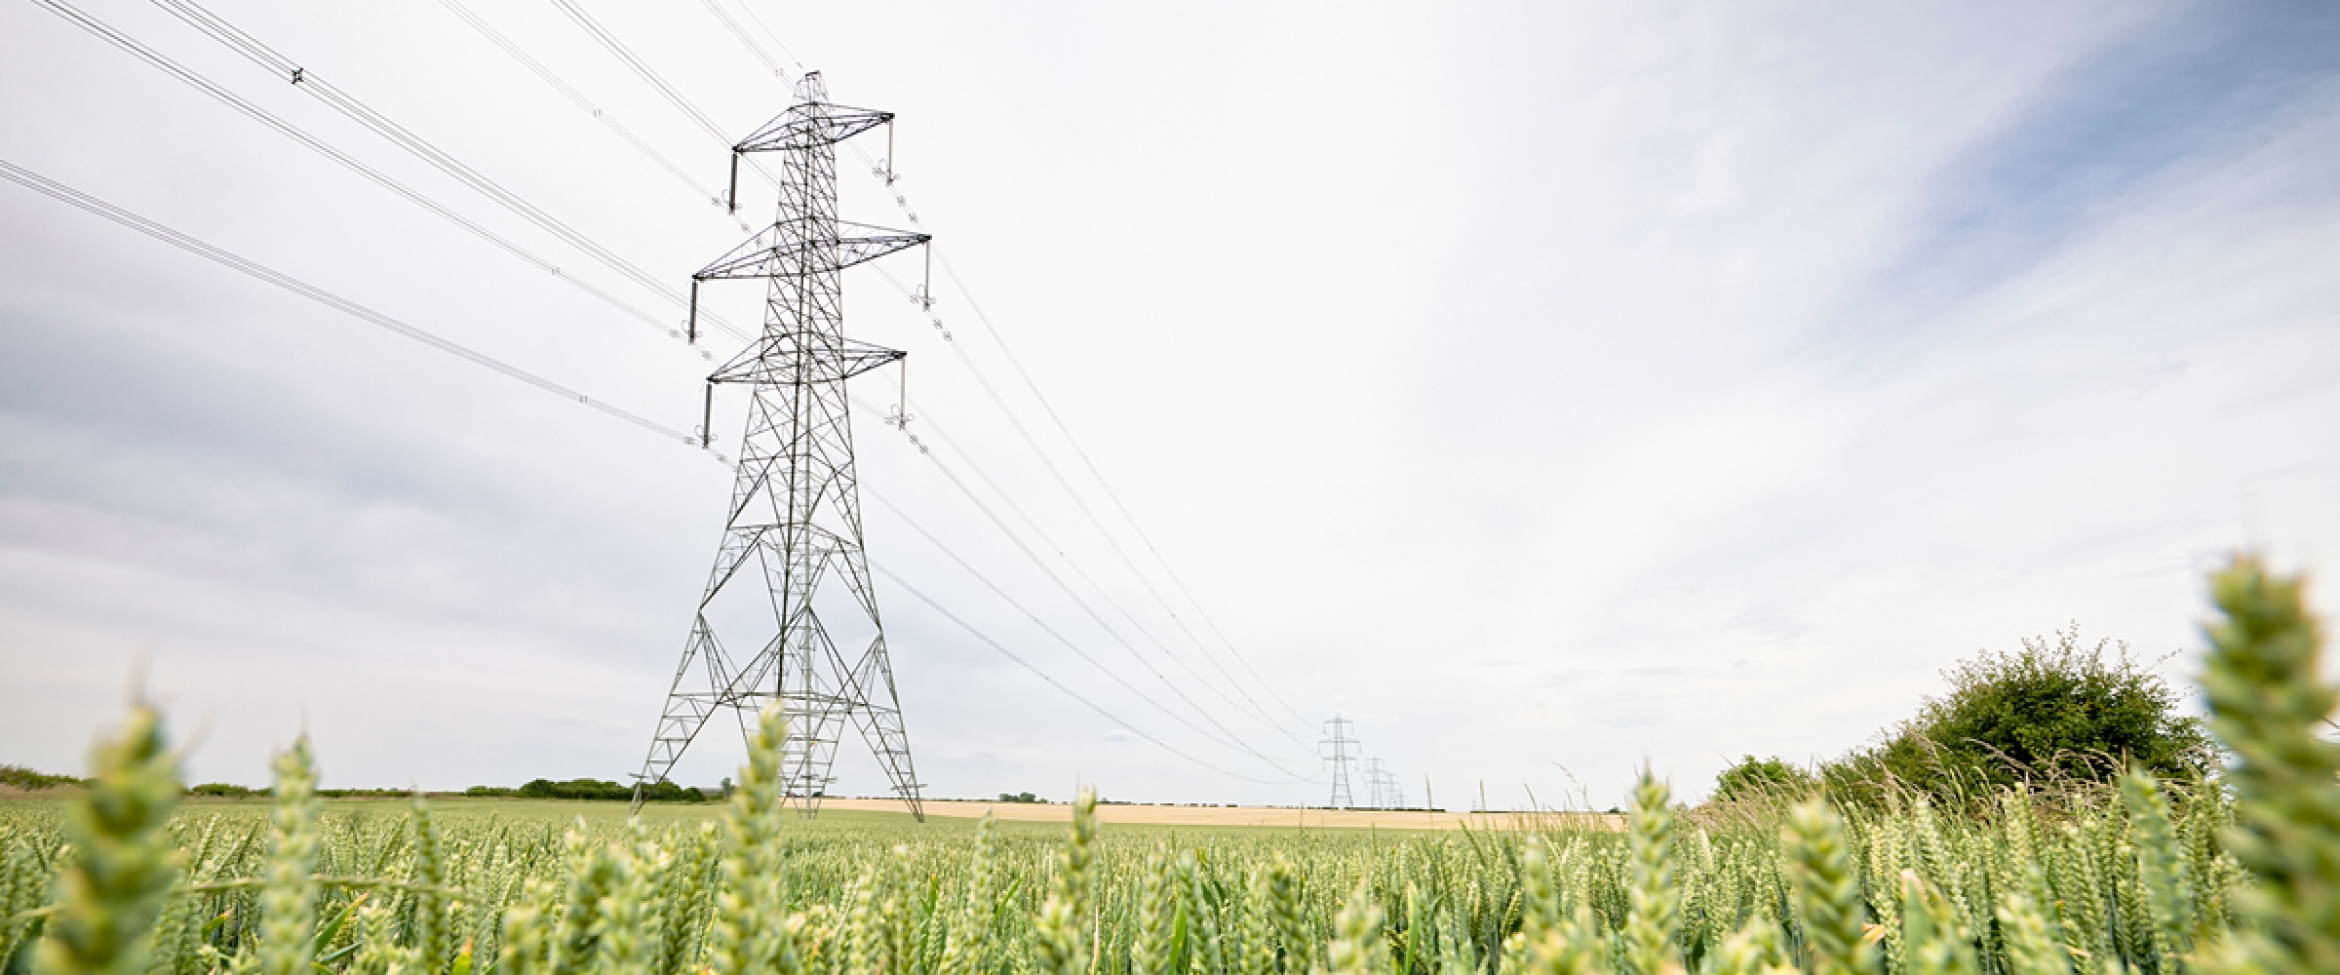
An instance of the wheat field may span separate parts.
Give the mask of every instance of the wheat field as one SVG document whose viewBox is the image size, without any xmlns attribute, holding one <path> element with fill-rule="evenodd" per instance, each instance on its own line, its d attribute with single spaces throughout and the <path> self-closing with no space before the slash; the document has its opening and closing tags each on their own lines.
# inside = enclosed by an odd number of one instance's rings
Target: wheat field
<svg viewBox="0 0 2340 975">
<path fill-rule="evenodd" d="M 2315 676 L 2319 639 L 2290 582 L 2242 561 L 2213 581 L 2223 611 L 2203 685 L 2232 766 L 2216 781 L 2165 784 L 2135 773 L 2115 786 L 2038 795 L 2014 789 L 1975 809 L 1831 804 L 1814 797 L 1682 809 L 1662 782 L 1645 775 L 1623 822 L 1559 817 L 1413 831 L 1107 823 L 1090 796 L 1060 808 L 1063 824 L 935 816 L 925 825 L 843 808 L 801 821 L 777 793 L 781 719 L 766 715 L 729 806 L 713 817 L 671 812 L 630 820 L 612 806 L 547 803 L 320 803 L 305 742 L 279 757 L 272 804 L 180 804 L 175 761 L 155 712 L 141 707 L 96 751 L 91 785 L 71 801 L 0 803 L 0 947 L 11 971 L 300 975 L 515 975 L 847 973 L 1111 975 L 1356 973 L 1948 973 L 2340 971 L 2340 752 L 2316 734 L 2335 697 Z"/>
</svg>

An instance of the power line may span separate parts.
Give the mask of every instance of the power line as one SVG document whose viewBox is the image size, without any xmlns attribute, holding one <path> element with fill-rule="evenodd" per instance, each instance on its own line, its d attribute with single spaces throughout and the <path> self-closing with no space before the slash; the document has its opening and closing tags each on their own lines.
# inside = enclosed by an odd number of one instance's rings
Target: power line
<svg viewBox="0 0 2340 975">
<path fill-rule="evenodd" d="M 702 0 L 703 4 L 751 54 L 766 65 L 774 76 L 785 81 L 788 77 L 788 72 L 772 59 L 722 7 L 717 0 Z"/>
<path fill-rule="evenodd" d="M 972 312 L 1100 488 L 1166 574 L 1226 650 L 1284 711 L 1303 724 L 1309 721 L 1283 699 L 1217 625 L 1106 480 L 1010 348 L 939 248 L 934 249 L 935 257 Z M 1212 665 L 1256 708 L 1261 707 L 1239 680 L 1225 670 L 1205 644 L 1189 628 L 1096 517 L 989 382 L 978 365 L 964 351 L 954 347 L 963 362 L 1067 494 L 1164 611 Z M 914 226 L 924 227 L 919 216 L 895 183 L 899 176 L 890 153 L 882 167 L 857 145 L 849 148 L 884 182 L 895 203 Z M 929 313 L 931 323 L 947 342 L 951 337 L 940 318 L 931 314 L 934 297 L 930 289 L 909 290 L 889 275 L 885 276 Z M 1258 715 L 1286 736 L 1300 742 L 1286 727 L 1266 716 L 1263 708 Z"/>
<path fill-rule="evenodd" d="M 466 7 L 458 0 L 439 1 L 472 28 L 559 93 L 620 136 L 631 146 L 689 187 L 702 199 L 719 209 L 727 205 L 721 194 L 701 184 L 679 165 L 657 150 L 604 110 Z"/>
<path fill-rule="evenodd" d="M 741 0 L 741 8 L 773 44 L 776 48 L 801 70 L 803 63 L 755 12 L 752 4 L 745 0 Z"/>
<path fill-rule="evenodd" d="M 1200 602 L 1166 559 L 1098 469 L 1010 348 L 983 312 L 964 282 L 937 249 L 934 256 L 944 264 L 945 272 L 1022 381 L 1094 480 L 1166 574 L 1226 650 L 1281 708 L 1304 726 L 1309 721 L 1277 694 L 1272 684 L 1264 678 L 1210 617 Z M 1270 716 L 1239 679 L 1227 671 L 1204 641 L 1188 627 L 1177 611 L 1138 567 L 1111 532 L 1107 530 L 1085 501 L 1058 469 L 1046 451 L 1016 417 L 1014 412 L 991 384 L 981 367 L 961 348 L 954 344 L 954 351 L 1015 429 L 1094 528 L 1104 537 L 1119 559 L 1206 660 L 1254 709 L 1251 714 L 1296 743 L 1306 746 L 1289 728 Z M 859 145 L 848 146 L 884 182 L 894 201 L 914 226 L 924 226 L 903 193 L 892 185 L 898 177 L 890 152 L 882 167 Z M 931 323 L 948 343 L 950 334 L 940 319 L 931 315 L 933 300 L 931 289 L 908 289 L 881 268 L 880 273 L 929 313 Z M 756 51 L 758 58 L 764 58 L 760 51 Z"/>
<path fill-rule="evenodd" d="M 1275 763 L 1226 726 L 1150 663 L 1078 593 L 1052 568 L 952 471 L 930 452 L 922 451 L 952 485 L 964 496 L 1029 560 L 1119 646 L 1175 695 L 1232 741 L 1219 740 L 1221 744 L 1229 744 L 1271 765 Z M 862 409 L 871 409 L 865 402 Z"/>
<path fill-rule="evenodd" d="M 940 442 L 956 451 L 967 466 L 1017 517 L 1079 577 L 1125 620 L 1183 671 L 1238 713 L 1250 717 L 1260 717 L 1247 712 L 1201 674 L 1188 665 L 1146 626 L 1124 607 L 1076 560 L 1042 528 L 1016 501 L 1014 495 L 1001 487 L 965 449 L 958 446 L 937 421 L 926 419 L 925 424 Z M 903 433 L 942 470 L 948 480 L 977 507 L 989 514 L 981 500 L 920 442 L 919 438 L 903 427 Z M 1280 726 L 1270 722 L 1267 726 L 1289 738 L 1303 750 L 1310 749 L 1309 744 L 1298 739 Z M 992 523 L 1015 542 L 1014 531 L 992 515 Z M 1232 736 L 1237 733 L 1214 720 L 1214 724 Z M 865 410 L 876 411 L 868 403 L 859 403 Z M 1153 671 L 1166 684 L 1170 683 L 1157 671 Z M 1181 693 L 1181 698 L 1193 704 L 1192 700 Z M 1257 749 L 1245 748 L 1258 756 Z M 1027 555 L 1037 560 L 1027 547 Z M 1197 712 L 1203 711 L 1196 705 Z"/>
<path fill-rule="evenodd" d="M 1209 627 L 1219 636 L 1229 652 L 1252 676 L 1273 699 L 1297 720 L 1304 722 L 1307 720 L 1276 694 L 1272 683 L 1266 681 L 1209 617 L 1203 606 L 1164 557 L 1099 471 L 1035 382 L 993 325 L 946 256 L 938 252 L 936 256 L 945 273 L 989 336 L 998 347 L 1026 388 L 1039 404 L 1095 481 L 1113 503 L 1125 521 L 1146 545 L 1148 551 Z M 1100 534 L 1105 534 L 1117 553 L 1130 568 L 1133 574 L 1143 578 L 1119 546 L 1096 520 L 1085 505 L 1075 496 L 1076 503 L 1098 528 Z M 1147 588 L 1171 615 L 1174 621 L 1179 618 L 1149 583 Z M 1026 438 L 1036 452 L 1040 449 L 1027 433 Z M 1189 639 L 1195 639 L 1198 647 L 1203 644 L 1188 631 Z M 1023 433 L 1020 422 L 1016 427 Z M 1058 475 L 1059 483 L 1063 482 L 1062 476 Z M 1066 489 L 1070 494 L 1071 488 L 1066 484 Z M 986 381 L 985 386 L 989 392 L 989 385 Z M 1055 467 L 1050 463 L 1051 473 Z M 1183 621 L 1178 624 L 1184 629 Z"/>
<path fill-rule="evenodd" d="M 695 437 L 635 413 L 589 397 L 566 386 L 457 343 L 106 202 L 0 158 L 0 177 L 221 265 L 402 336 L 603 413 L 683 444 L 696 443 Z"/>
<path fill-rule="evenodd" d="M 1289 784 L 1283 781 L 1261 779 L 1222 768 L 1183 751 L 1129 724 L 1109 710 L 1098 705 L 1058 682 L 940 604 L 882 565 L 874 562 L 872 568 L 989 647 L 1003 655 L 1098 714 L 1114 722 L 1120 727 L 1170 753 L 1209 770 L 1237 779 L 1261 784 L 1276 785 Z"/>
<path fill-rule="evenodd" d="M 733 140 L 727 132 L 693 104 L 613 34 L 571 0 L 551 0 L 551 2 L 674 106 L 720 143 L 729 146 Z"/>
<path fill-rule="evenodd" d="M 191 26 L 280 78 L 287 78 L 296 87 L 525 220 L 575 248 L 652 293 L 681 305 L 685 294 L 448 153 L 206 9 L 194 0 L 153 0 L 157 4 Z M 709 314 L 705 315 L 738 338 L 746 339 L 747 333 Z"/>
<path fill-rule="evenodd" d="M 63 0 L 35 0 L 61 17 L 195 89 L 291 139 L 519 259 L 562 280 L 672 338 L 681 338 L 681 330 L 566 272 L 557 265 L 340 150 L 90 16 Z"/>
<path fill-rule="evenodd" d="M 610 53 L 715 141 L 728 149 L 736 147 L 733 138 L 614 34 L 570 0 L 550 1 Z M 746 165 L 776 187 L 782 182 L 757 159 L 749 158 Z M 735 197 L 727 203 L 735 208 L 737 202 Z M 739 162 L 735 151 L 734 163 Z"/>
<path fill-rule="evenodd" d="M 1127 681 L 1089 653 L 1077 643 L 1046 623 L 1040 616 L 1017 601 L 1002 588 L 916 521 L 901 507 L 867 485 L 860 488 L 893 514 L 915 533 L 930 543 L 999 599 L 1122 688 L 1187 728 L 1222 746 L 1236 747 L 1194 724 Z M 1306 781 L 1308 777 L 1294 776 L 1290 781 Z M 1281 771 L 1285 771 L 1271 760 L 1267 763 Z"/>
<path fill-rule="evenodd" d="M 1109 604 L 1140 629 L 1142 633 L 1183 669 L 1238 711 L 1256 719 L 1303 748 L 1308 748 L 1308 744 L 1291 733 L 1290 729 L 1267 714 L 1264 708 L 1253 698 L 1240 682 L 1212 657 L 1206 646 L 1183 623 L 1161 594 L 1135 565 L 1111 534 L 1089 509 L 1069 480 L 1057 467 L 1040 443 L 1024 425 L 981 367 L 959 343 L 950 343 L 953 352 L 976 380 L 979 386 L 1042 463 L 1058 484 L 1088 518 L 1089 522 L 1114 550 L 1124 565 L 1171 618 L 1173 622 L 1202 653 L 1205 660 L 1249 703 L 1252 710 L 1246 712 L 1242 706 L 1229 699 L 1211 682 L 1195 671 L 1140 623 L 1124 608 L 1100 587 L 1099 592 Z M 905 287 L 889 273 L 880 267 L 879 272 L 898 289 L 918 300 L 920 294 Z M 985 322 L 986 330 L 990 329 L 989 323 Z M 978 309 L 978 320 L 983 320 Z M 1031 384 L 1028 375 L 1025 382 Z M 970 308 L 975 307 L 970 299 Z"/>
<path fill-rule="evenodd" d="M 975 314 L 978 321 L 992 338 L 1026 387 L 1047 414 L 1067 443 L 1074 451 L 1099 487 L 1113 504 L 1124 520 L 1146 546 L 1148 552 L 1188 602 L 1226 650 L 1281 708 L 1304 726 L 1309 720 L 1286 702 L 1274 691 L 1274 686 L 1263 677 L 1210 616 L 1205 608 L 1164 556 L 1118 495 L 1106 480 L 1050 403 L 1018 359 L 983 312 L 969 288 L 937 247 L 934 257 L 943 264 L 945 273 Z M 865 164 L 869 164 L 871 172 L 881 178 L 897 206 L 914 226 L 923 227 L 922 221 L 904 193 L 894 186 L 900 174 L 895 170 L 895 161 L 890 154 L 881 168 L 859 145 L 850 147 Z M 1225 671 L 1203 642 L 1192 633 L 1146 577 L 1130 563 L 1129 568 L 1172 619 L 1204 653 L 1206 659 L 1250 701 L 1250 696 L 1241 683 Z M 1096 520 L 1078 494 L 1065 484 L 1068 495 L 1113 546 L 1126 565 L 1131 562 L 1121 550 L 1119 544 Z M 1045 453 L 1017 423 L 1018 431 L 1050 467 L 1052 473 L 1062 485 L 1064 479 L 1056 473 L 1052 462 L 1048 461 Z M 930 290 L 924 290 L 913 294 L 925 309 L 931 310 L 934 298 Z M 949 341 L 949 334 L 938 317 L 931 321 L 938 331 L 942 331 L 945 339 Z M 1000 402 L 985 380 L 986 391 L 991 393 L 1003 412 L 1010 412 L 1004 402 Z M 980 378 L 980 370 L 961 352 L 962 359 Z M 742 6 L 754 17 L 752 8 L 746 7 Z M 1283 733 L 1297 741 L 1286 729 Z M 1281 730 L 1282 725 L 1269 721 Z M 1254 707 L 1258 707 L 1257 701 L 1252 701 Z"/>
</svg>

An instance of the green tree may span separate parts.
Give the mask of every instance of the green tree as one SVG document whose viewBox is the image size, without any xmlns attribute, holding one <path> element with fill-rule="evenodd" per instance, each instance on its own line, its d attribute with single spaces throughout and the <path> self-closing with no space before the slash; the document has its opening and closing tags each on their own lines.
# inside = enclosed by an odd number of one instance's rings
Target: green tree
<svg viewBox="0 0 2340 975">
<path fill-rule="evenodd" d="M 2024 780 L 2043 787 L 2071 781 L 2110 782 L 2132 764 L 2167 779 L 2192 779 L 2207 773 L 2214 759 L 2210 739 L 2200 720 L 2178 713 L 2179 694 L 2122 645 L 2106 639 L 2083 645 L 2076 626 L 2047 639 L 2025 639 L 2019 652 L 1985 652 L 1944 673 L 1949 692 L 1924 701 L 1917 716 L 1890 729 L 1879 746 L 1852 754 L 1822 769 L 1829 788 L 1847 797 L 1874 797 L 1899 785 L 1956 805 Z"/>
</svg>

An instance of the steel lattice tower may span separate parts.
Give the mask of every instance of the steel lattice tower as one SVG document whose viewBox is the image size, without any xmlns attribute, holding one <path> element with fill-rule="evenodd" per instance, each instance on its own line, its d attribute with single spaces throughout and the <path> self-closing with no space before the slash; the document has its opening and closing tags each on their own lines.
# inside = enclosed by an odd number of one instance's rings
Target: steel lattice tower
<svg viewBox="0 0 2340 975">
<path fill-rule="evenodd" d="M 1351 808 L 1354 804 L 1349 778 L 1349 764 L 1356 759 L 1348 749 L 1357 742 L 1348 736 L 1347 728 L 1354 723 L 1337 716 L 1326 723 L 1330 736 L 1319 744 L 1330 746 L 1331 752 L 1324 758 L 1331 766 L 1331 793 L 1329 804 L 1330 808 Z"/>
<path fill-rule="evenodd" d="M 788 717 L 782 787 L 804 817 L 816 815 L 845 726 L 850 721 L 876 756 L 896 793 L 923 822 L 921 802 L 864 544 L 845 380 L 904 358 L 906 353 L 848 339 L 843 333 L 841 270 L 928 241 L 928 236 L 846 223 L 837 218 L 836 144 L 892 121 L 893 114 L 830 104 L 817 71 L 797 83 L 796 104 L 733 148 L 733 188 L 741 155 L 765 151 L 779 156 L 778 214 L 774 224 L 693 276 L 691 337 L 695 342 L 697 286 L 709 280 L 763 279 L 768 285 L 761 335 L 707 378 L 709 422 L 715 384 L 745 385 L 752 394 L 725 531 L 636 787 L 662 781 L 716 710 L 735 709 L 744 732 L 767 701 L 778 700 Z M 726 645 L 753 653 L 736 660 Z"/>
</svg>

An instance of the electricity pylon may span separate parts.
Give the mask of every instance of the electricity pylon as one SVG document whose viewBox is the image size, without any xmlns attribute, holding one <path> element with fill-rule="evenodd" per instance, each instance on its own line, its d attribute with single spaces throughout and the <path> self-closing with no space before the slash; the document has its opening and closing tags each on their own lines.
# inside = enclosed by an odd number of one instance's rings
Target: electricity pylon
<svg viewBox="0 0 2340 975">
<path fill-rule="evenodd" d="M 903 359 L 906 353 L 849 339 L 843 333 L 841 270 L 928 241 L 929 236 L 846 223 L 837 218 L 836 144 L 890 122 L 893 114 L 830 104 L 818 72 L 799 81 L 794 105 L 733 148 L 733 191 L 741 155 L 776 152 L 780 162 L 778 213 L 774 224 L 693 276 L 690 331 L 695 343 L 698 286 L 711 280 L 760 279 L 768 283 L 762 334 L 708 377 L 706 419 L 711 422 L 714 385 L 743 384 L 752 393 L 726 528 L 635 790 L 637 807 L 645 785 L 662 781 L 717 709 L 735 709 L 744 734 L 766 702 L 778 700 L 788 720 L 781 775 L 784 793 L 805 818 L 817 814 L 844 726 L 850 721 L 882 765 L 894 791 L 923 822 L 920 796 L 865 550 L 845 380 Z M 725 643 L 755 649 L 744 661 L 733 658 Z"/>
<path fill-rule="evenodd" d="M 1357 742 L 1348 736 L 1348 727 L 1354 723 L 1337 716 L 1325 723 L 1331 736 L 1319 743 L 1330 747 L 1330 754 L 1323 757 L 1331 765 L 1331 795 L 1328 806 L 1338 809 L 1351 808 L 1354 804 L 1349 778 L 1348 766 L 1356 758 L 1348 749 Z"/>
</svg>

